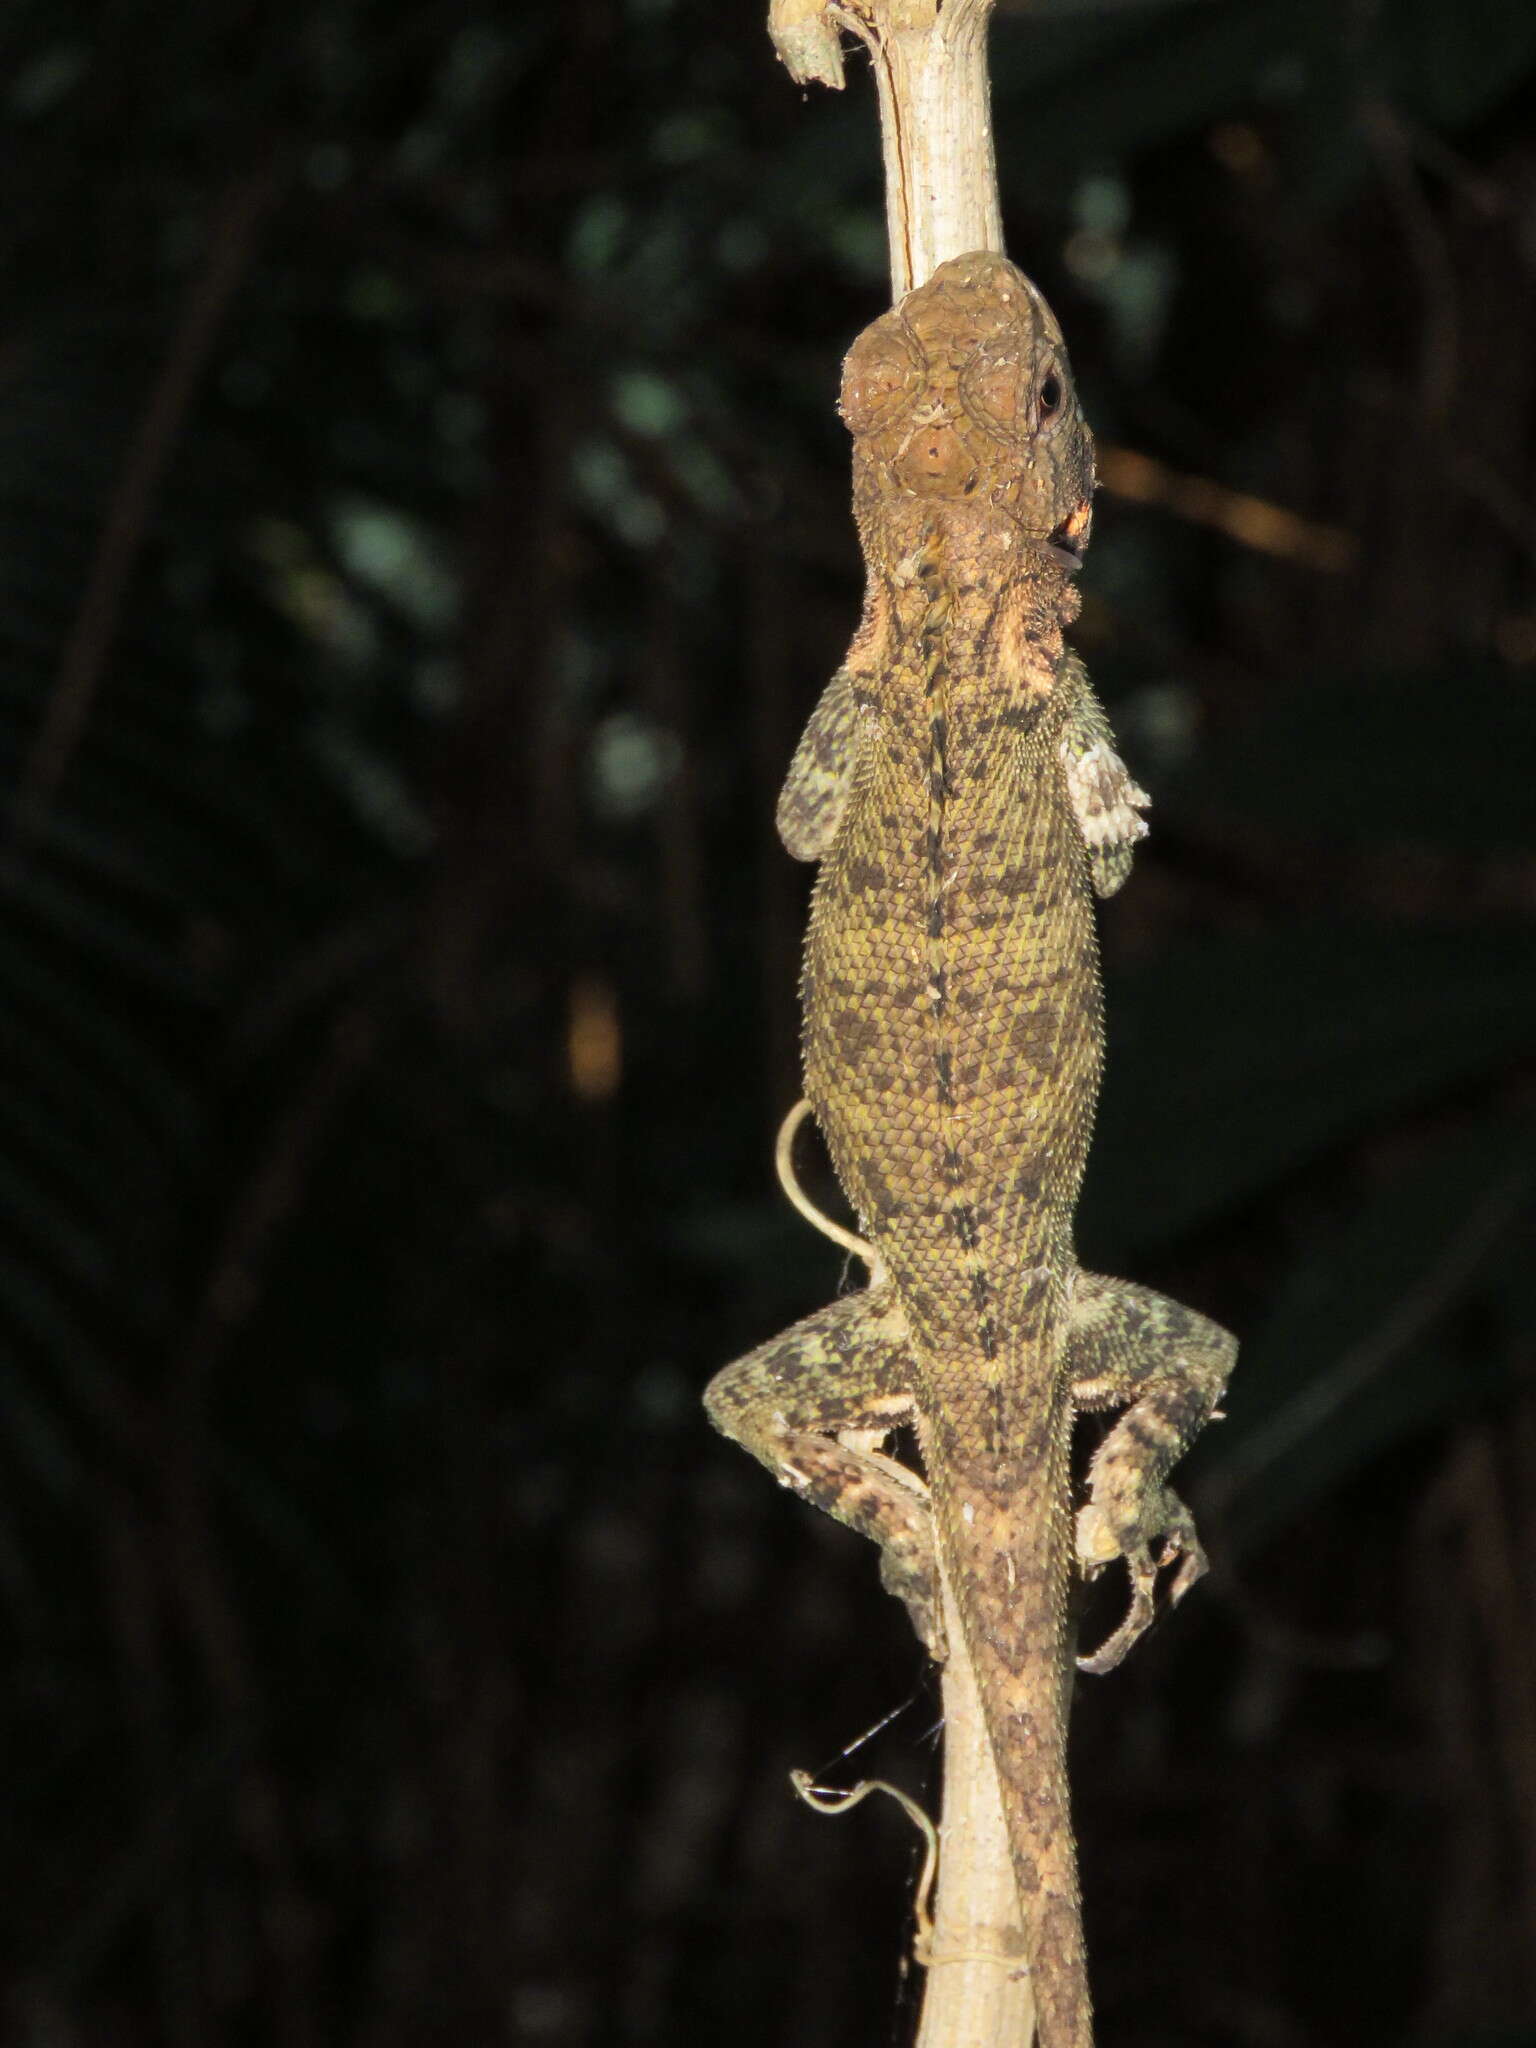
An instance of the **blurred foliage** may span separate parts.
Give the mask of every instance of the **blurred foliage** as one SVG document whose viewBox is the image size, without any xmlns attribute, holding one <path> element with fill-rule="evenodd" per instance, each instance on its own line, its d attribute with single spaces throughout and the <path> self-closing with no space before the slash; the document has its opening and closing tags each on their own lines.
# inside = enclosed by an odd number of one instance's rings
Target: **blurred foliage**
<svg viewBox="0 0 1536 2048">
<path fill-rule="evenodd" d="M 836 363 L 884 288 L 877 132 L 860 64 L 842 98 L 790 91 L 753 10 L 671 0 L 574 0 L 560 9 L 330 0 L 304 7 L 18 4 L 1 10 L 0 753 L 11 794 L 0 874 L 0 1599 L 9 1790 L 0 2035 L 19 2044 L 585 2042 L 900 2040 L 906 1836 L 813 1827 L 782 1786 L 913 1694 L 879 1767 L 921 1779 L 932 1717 L 912 1646 L 861 1545 L 787 1503 L 701 1423 L 703 1379 L 838 1286 L 837 1264 L 776 1199 L 768 1141 L 795 1089 L 794 986 L 804 884 L 770 837 L 777 779 L 858 607 Z M 1010 244 L 1058 304 L 1095 425 L 1162 484 L 1100 510 L 1080 638 L 1158 807 L 1135 881 L 1105 917 L 1112 1059 L 1083 1223 L 1085 1255 L 1210 1308 L 1246 1338 L 1227 1420 L 1190 1464 L 1219 1573 L 1078 1716 L 1079 1811 L 1105 2042 L 1536 2041 L 1536 1321 L 1530 1288 L 1536 1016 L 1536 147 L 1536 13 L 1522 0 L 1039 0 L 999 19 L 996 111 Z M 1238 493 L 1338 536 L 1329 569 L 1241 520 Z"/>
</svg>

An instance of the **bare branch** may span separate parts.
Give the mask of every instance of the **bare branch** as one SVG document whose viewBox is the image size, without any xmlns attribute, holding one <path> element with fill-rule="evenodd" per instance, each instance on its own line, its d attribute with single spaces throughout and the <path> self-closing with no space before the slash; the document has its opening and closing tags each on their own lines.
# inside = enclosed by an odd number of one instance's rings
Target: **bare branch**
<svg viewBox="0 0 1536 2048">
<path fill-rule="evenodd" d="M 869 50 L 879 95 L 893 297 L 899 299 L 951 257 L 982 249 L 1003 250 L 991 123 L 986 34 L 994 0 L 771 0 L 770 35 L 796 81 L 842 86 L 841 29 L 856 35 Z"/>
</svg>

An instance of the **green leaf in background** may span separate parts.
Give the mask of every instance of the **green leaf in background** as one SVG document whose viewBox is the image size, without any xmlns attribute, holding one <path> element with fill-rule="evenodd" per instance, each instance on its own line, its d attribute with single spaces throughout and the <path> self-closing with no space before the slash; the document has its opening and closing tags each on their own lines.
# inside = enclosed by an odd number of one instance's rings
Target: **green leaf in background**
<svg viewBox="0 0 1536 2048">
<path fill-rule="evenodd" d="M 1234 105 L 1265 98 L 1266 82 L 1283 73 L 1301 78 L 1307 56 L 1326 53 L 1343 27 L 1335 12 L 1284 0 L 1249 0 L 1249 4 L 1212 6 L 1201 0 L 1186 0 L 1186 4 L 1137 8 L 1116 16 L 1093 13 L 1029 19 L 1027 32 L 1005 19 L 994 38 L 994 69 L 999 115 L 999 156 L 1005 172 L 1021 161 L 1032 174 L 1066 163 L 1102 162 L 1205 124 Z"/>
<path fill-rule="evenodd" d="M 1159 817 L 1189 824 L 1254 827 L 1337 844 L 1414 844 L 1477 852 L 1536 847 L 1536 692 L 1527 676 L 1472 666 L 1396 677 L 1309 682 L 1274 698 L 1235 733 L 1214 739 L 1159 805 Z"/>
<path fill-rule="evenodd" d="M 1102 1244 L 1121 1254 L 1163 1242 L 1221 1213 L 1387 1112 L 1492 1072 L 1536 1046 L 1536 949 L 1523 925 L 1446 928 L 1341 922 L 1300 925 L 1275 932 L 1213 936 L 1167 952 L 1141 971 L 1109 977 L 1110 1050 L 1103 1103 L 1082 1214 L 1086 1257 Z"/>
<path fill-rule="evenodd" d="M 1517 2028 L 1512 2030 L 1479 2033 L 1475 2035 L 1460 2034 L 1423 2043 L 1421 2048 L 1536 2048 L 1536 2029 Z"/>
<path fill-rule="evenodd" d="M 1269 1319 L 1245 1342 L 1227 1405 L 1228 1421 L 1207 1438 L 1202 1497 L 1219 1511 L 1224 1549 L 1234 1552 L 1270 1536 L 1393 1442 L 1498 1399 L 1521 1373 L 1532 1373 L 1536 1302 L 1528 1287 L 1504 1285 L 1515 1268 L 1528 1269 L 1536 1193 L 1536 1121 L 1502 1114 L 1439 1142 L 1311 1233 L 1306 1251 L 1282 1285 Z M 1479 1299 L 1484 1340 L 1469 1367 L 1467 1345 L 1442 1342 L 1447 1314 Z"/>
<path fill-rule="evenodd" d="M 1238 109 L 1292 109 L 1298 117 L 1295 141 L 1319 159 L 1309 178 L 1319 195 L 1334 197 L 1370 163 L 1355 119 L 1367 99 L 1385 99 L 1403 115 L 1454 130 L 1481 116 L 1516 88 L 1536 52 L 1536 8 L 1516 8 L 1491 0 L 1450 8 L 1431 0 L 1400 0 L 1359 16 L 1326 0 L 1178 0 L 1112 12 L 1100 8 L 1053 9 L 1009 8 L 993 42 L 1003 174 L 1022 161 L 1034 176 L 1096 160 L 1101 163 L 1230 116 Z M 1322 158 L 1331 160 L 1331 174 L 1318 178 Z"/>
<path fill-rule="evenodd" d="M 1451 8 L 1439 0 L 1398 0 L 1378 13 L 1379 46 L 1392 90 L 1405 109 L 1432 123 L 1454 129 L 1490 111 L 1513 88 L 1536 55 L 1536 7 L 1511 8 L 1497 0 L 1460 0 Z"/>
</svg>

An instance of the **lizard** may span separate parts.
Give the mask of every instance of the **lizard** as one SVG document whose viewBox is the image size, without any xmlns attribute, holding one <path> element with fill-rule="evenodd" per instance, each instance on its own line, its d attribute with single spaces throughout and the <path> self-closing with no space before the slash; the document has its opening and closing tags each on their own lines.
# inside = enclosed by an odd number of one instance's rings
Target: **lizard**
<svg viewBox="0 0 1536 2048">
<path fill-rule="evenodd" d="M 818 862 L 802 979 L 805 1090 L 870 1250 L 871 1280 L 717 1374 L 704 1396 L 709 1418 L 797 1492 L 882 1545 L 882 1575 L 936 1658 L 945 1655 L 937 1563 L 941 1550 L 976 1673 L 1007 1819 L 1042 2048 L 1092 2048 L 1092 2018 L 1065 1763 L 1073 1668 L 1111 1669 L 1151 1621 L 1159 1572 L 1171 1566 L 1176 1601 L 1206 1568 L 1193 1521 L 1165 1477 L 1216 1407 L 1236 1354 L 1226 1330 L 1150 1289 L 1079 1268 L 1072 1223 L 1101 1076 L 1103 1029 L 1093 898 L 1121 886 L 1150 801 L 1126 772 L 1085 669 L 1062 636 L 1080 608 L 1074 578 L 1092 525 L 1093 451 L 1058 325 L 1038 289 L 1002 255 L 980 252 L 950 260 L 857 338 L 844 367 L 840 409 L 853 438 L 854 507 L 867 570 L 863 615 L 848 654 L 812 715 L 778 804 L 778 831 L 792 855 Z M 1123 1558 L 1131 1587 L 1125 1619 L 1093 1654 L 1074 1657 L 1071 1583 Z M 1074 1514 L 1069 1445 L 1076 1413 L 1123 1408 L 1094 1455 Z M 882 1453 L 903 1426 L 916 1432 L 924 1477 Z"/>
</svg>

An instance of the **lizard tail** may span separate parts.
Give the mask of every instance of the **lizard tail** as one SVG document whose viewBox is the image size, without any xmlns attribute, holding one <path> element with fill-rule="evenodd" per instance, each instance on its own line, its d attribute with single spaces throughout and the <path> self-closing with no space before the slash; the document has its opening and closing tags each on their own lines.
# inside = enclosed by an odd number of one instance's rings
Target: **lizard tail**
<svg viewBox="0 0 1536 2048">
<path fill-rule="evenodd" d="M 1021 1456 L 1018 1450 L 991 1458 L 967 1455 L 962 1473 L 930 1459 L 930 1476 L 954 1578 L 955 1596 L 974 1666 L 1002 1791 L 1035 1997 L 1039 2048 L 1092 2048 L 1093 2029 L 1066 1761 L 1067 1719 L 1075 1667 L 1068 1635 L 1067 1608 L 1072 1530 L 1066 1509 L 1069 1415 L 1044 1418 L 1047 1433 Z"/>
</svg>

